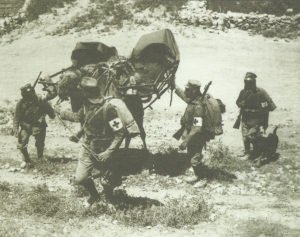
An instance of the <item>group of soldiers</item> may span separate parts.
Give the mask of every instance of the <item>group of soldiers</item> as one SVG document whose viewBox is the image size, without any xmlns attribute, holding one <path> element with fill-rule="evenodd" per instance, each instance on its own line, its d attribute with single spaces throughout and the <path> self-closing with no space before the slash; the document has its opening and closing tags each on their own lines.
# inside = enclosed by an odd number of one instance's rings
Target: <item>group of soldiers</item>
<svg viewBox="0 0 300 237">
<path fill-rule="evenodd" d="M 121 98 L 105 97 L 100 93 L 97 80 L 91 77 L 83 77 L 80 83 L 84 96 L 84 103 L 79 112 L 75 113 L 53 109 L 48 101 L 56 96 L 57 92 L 55 86 L 49 86 L 47 95 L 43 97 L 37 96 L 33 87 L 29 83 L 21 88 L 22 99 L 18 102 L 15 115 L 14 128 L 15 134 L 18 138 L 18 148 L 23 156 L 23 167 L 32 165 L 27 148 L 30 135 L 36 138 L 37 158 L 42 160 L 47 126 L 45 119 L 46 114 L 51 118 L 58 116 L 63 119 L 80 122 L 82 126 L 82 134 L 72 137 L 72 141 L 78 142 L 83 134 L 83 146 L 84 150 L 78 161 L 75 178 L 75 182 L 81 185 L 91 194 L 87 201 L 90 206 L 101 198 L 90 175 L 94 168 L 100 170 L 104 196 L 108 200 L 112 200 L 114 195 L 114 188 L 122 184 L 121 173 L 117 164 L 122 155 L 118 152 L 124 139 L 139 134 L 139 129 L 131 114 Z M 182 151 L 186 149 L 194 174 L 187 182 L 193 184 L 202 179 L 203 175 L 202 151 L 208 141 L 215 138 L 216 134 L 213 130 L 209 129 L 204 103 L 206 98 L 212 97 L 201 90 L 201 83 L 196 80 L 189 80 L 183 91 L 174 82 L 172 86 L 178 96 L 186 102 L 187 106 L 180 122 L 184 130 L 180 136 L 182 141 L 179 147 Z M 266 91 L 256 86 L 256 80 L 257 76 L 253 73 L 247 72 L 244 81 L 244 88 L 240 93 L 236 103 L 241 112 L 242 131 L 245 155 L 251 155 L 251 147 L 247 135 L 250 129 L 256 129 L 258 133 L 267 129 L 269 112 L 274 110 L 276 106 Z"/>
</svg>

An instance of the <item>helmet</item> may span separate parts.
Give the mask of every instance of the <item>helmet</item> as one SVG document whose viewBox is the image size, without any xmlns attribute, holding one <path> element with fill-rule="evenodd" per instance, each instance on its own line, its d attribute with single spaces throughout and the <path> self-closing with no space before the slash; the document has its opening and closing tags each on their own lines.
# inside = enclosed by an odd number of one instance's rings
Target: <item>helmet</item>
<svg viewBox="0 0 300 237">
<path fill-rule="evenodd" d="M 25 99 L 30 100 L 34 98 L 36 96 L 34 88 L 32 87 L 30 83 L 27 84 L 20 88 L 22 97 Z"/>
<path fill-rule="evenodd" d="M 201 86 L 201 85 L 200 81 L 196 80 L 189 80 L 187 84 L 186 83 L 185 88 L 200 88 Z"/>
</svg>

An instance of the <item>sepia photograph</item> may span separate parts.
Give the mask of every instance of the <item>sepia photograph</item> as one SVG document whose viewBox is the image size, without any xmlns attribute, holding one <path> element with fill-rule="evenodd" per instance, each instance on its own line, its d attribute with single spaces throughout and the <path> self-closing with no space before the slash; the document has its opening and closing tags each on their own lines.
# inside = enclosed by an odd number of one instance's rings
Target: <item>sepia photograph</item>
<svg viewBox="0 0 300 237">
<path fill-rule="evenodd" d="M 300 237 L 300 0 L 0 0 L 0 237 L 166 237 Z"/>
</svg>

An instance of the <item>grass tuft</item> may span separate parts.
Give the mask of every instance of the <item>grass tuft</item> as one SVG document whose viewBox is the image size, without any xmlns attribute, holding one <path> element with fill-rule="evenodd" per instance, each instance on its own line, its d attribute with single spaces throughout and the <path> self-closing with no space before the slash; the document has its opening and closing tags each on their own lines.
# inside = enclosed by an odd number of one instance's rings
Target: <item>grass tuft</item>
<svg viewBox="0 0 300 237">
<path fill-rule="evenodd" d="M 241 235 L 239 236 L 249 237 L 266 236 L 275 237 L 294 236 L 298 236 L 297 233 L 299 231 L 291 229 L 286 226 L 282 225 L 278 223 L 273 223 L 267 220 L 263 220 L 253 219 L 246 222 L 242 225 Z"/>
<path fill-rule="evenodd" d="M 248 171 L 251 169 L 251 165 L 248 161 L 237 159 L 239 158 L 235 155 L 234 155 L 232 151 L 230 151 L 229 147 L 224 145 L 220 140 L 209 143 L 207 148 L 209 159 L 209 166 L 210 166 L 214 168 L 219 168 L 225 170 L 229 172 L 240 171 Z"/>
<path fill-rule="evenodd" d="M 121 220 L 125 223 L 129 225 L 152 226 L 160 225 L 177 228 L 181 228 L 185 226 L 195 225 L 203 221 L 208 219 L 209 215 L 209 208 L 203 199 L 196 198 L 189 200 L 189 205 L 186 205 L 186 200 L 184 199 L 171 200 L 171 201 L 164 205 L 156 206 L 152 206 L 151 208 L 136 210 L 138 209 L 130 209 L 125 212 L 121 212 L 117 215 L 117 219 Z"/>
<path fill-rule="evenodd" d="M 153 226 L 160 225 L 177 228 L 194 225 L 209 218 L 210 208 L 204 199 L 198 197 L 187 200 L 183 198 L 169 201 L 165 204 L 160 203 L 159 201 L 143 197 L 131 197 L 121 191 L 117 192 L 112 205 L 104 201 L 101 201 L 91 209 L 85 209 L 79 199 L 72 196 L 66 197 L 56 192 L 50 192 L 46 185 L 39 185 L 30 190 L 25 190 L 19 186 L 11 186 L 6 183 L 1 183 L 0 188 L 8 191 L 0 192 L 0 201 L 4 204 L 0 206 L 0 212 L 11 217 L 18 216 L 30 216 L 50 218 L 64 220 L 68 220 L 74 218 L 96 217 L 102 215 L 106 215 L 107 217 L 130 226 Z M 13 195 L 10 194 L 12 190 Z"/>
<path fill-rule="evenodd" d="M 3 182 L 1 183 L 0 184 L 0 192 L 10 192 L 11 190 L 10 184 L 7 182 Z"/>
</svg>

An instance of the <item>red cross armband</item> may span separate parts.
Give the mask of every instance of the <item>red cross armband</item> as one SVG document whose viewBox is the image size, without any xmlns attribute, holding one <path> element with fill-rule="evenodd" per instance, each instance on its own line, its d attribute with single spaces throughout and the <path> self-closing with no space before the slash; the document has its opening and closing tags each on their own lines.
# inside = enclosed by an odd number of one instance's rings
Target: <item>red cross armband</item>
<svg viewBox="0 0 300 237">
<path fill-rule="evenodd" d="M 120 118 L 118 117 L 115 118 L 109 121 L 109 125 L 112 129 L 114 131 L 118 131 L 123 128 L 123 124 Z"/>
<path fill-rule="evenodd" d="M 268 102 L 266 100 L 265 102 L 261 102 L 261 107 L 263 108 L 267 108 L 268 106 Z"/>
<path fill-rule="evenodd" d="M 200 117 L 194 117 L 193 120 L 193 126 L 196 127 L 202 127 L 203 121 L 204 120 Z"/>
</svg>

